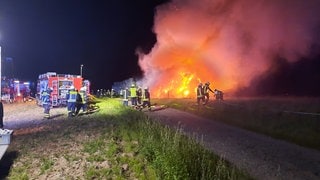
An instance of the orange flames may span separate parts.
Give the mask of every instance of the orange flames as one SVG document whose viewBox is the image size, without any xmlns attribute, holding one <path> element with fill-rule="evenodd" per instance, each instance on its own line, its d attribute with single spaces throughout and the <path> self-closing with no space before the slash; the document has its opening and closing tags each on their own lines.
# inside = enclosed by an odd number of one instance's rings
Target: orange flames
<svg viewBox="0 0 320 180">
<path fill-rule="evenodd" d="M 163 54 L 159 57 L 155 56 L 148 60 L 148 61 L 153 63 L 151 67 L 146 67 L 146 77 L 144 84 L 149 84 L 150 89 L 153 97 L 162 98 L 192 98 L 196 97 L 196 88 L 200 82 L 204 84 L 206 82 L 210 82 L 211 88 L 224 89 L 229 89 L 232 85 L 230 81 L 224 83 L 219 74 L 219 70 L 214 70 L 209 67 L 206 60 L 199 57 L 185 58 L 191 51 L 186 50 L 184 51 L 179 51 L 186 56 L 184 56 L 173 53 Z M 147 70 L 149 68 L 153 68 L 153 66 L 156 66 L 157 71 L 151 70 Z"/>
<path fill-rule="evenodd" d="M 151 87 L 151 90 L 153 97 L 162 98 L 191 98 L 196 97 L 196 89 L 199 83 L 211 82 L 210 83 L 210 87 L 212 88 L 216 88 L 215 83 L 215 82 L 212 77 L 208 76 L 204 73 L 194 72 L 192 73 L 184 71 L 177 71 L 176 73 L 172 72 L 172 74 L 166 76 L 162 76 L 162 80 L 159 80 L 155 85 Z M 206 81 L 201 81 L 201 79 L 206 79 Z M 199 78 L 201 77 L 205 77 L 207 78 Z"/>
<path fill-rule="evenodd" d="M 154 30 L 158 41 L 148 54 L 139 52 L 139 64 L 144 73 L 144 77 L 141 83 L 150 88 L 153 97 L 173 97 L 177 98 L 190 97 L 196 97 L 195 90 L 199 83 L 211 82 L 211 89 L 218 89 L 223 91 L 232 90 L 248 85 L 253 78 L 266 72 L 270 69 L 272 57 L 278 55 L 294 62 L 299 55 L 306 55 L 312 43 L 311 32 L 313 26 L 320 18 L 316 17 L 311 13 L 304 12 L 318 12 L 319 7 L 311 4 L 300 5 L 305 1 L 292 0 L 297 3 L 286 3 L 278 0 L 262 1 L 253 0 L 239 1 L 173 0 L 168 3 L 157 7 L 155 19 Z M 300 7 L 308 7 L 303 9 Z"/>
<path fill-rule="evenodd" d="M 184 73 L 185 72 L 181 72 L 177 74 L 179 74 L 179 77 L 172 79 L 167 83 L 165 83 L 161 85 L 157 88 L 154 88 L 154 96 L 159 98 L 160 97 L 190 97 L 193 88 L 192 85 L 192 81 L 194 77 L 194 74 Z"/>
<path fill-rule="evenodd" d="M 210 82 L 212 89 L 217 89 L 224 90 L 229 89 L 234 86 L 234 79 L 229 78 L 227 81 L 226 78 L 233 76 L 237 69 L 234 69 L 235 66 L 226 62 L 224 64 L 229 65 L 225 67 L 219 67 L 214 65 L 214 63 L 220 64 L 222 60 L 214 60 L 219 56 L 219 52 L 209 53 L 210 49 L 206 46 L 203 46 L 203 42 L 201 46 L 196 48 L 192 46 L 188 47 L 172 46 L 172 45 L 163 47 L 155 46 L 152 53 L 147 56 L 140 54 L 140 65 L 145 73 L 145 78 L 143 84 L 147 84 L 150 88 L 153 97 L 162 98 L 196 98 L 196 88 L 200 82 L 204 84 L 206 82 Z M 224 75 L 224 73 L 228 73 L 228 75 Z"/>
</svg>

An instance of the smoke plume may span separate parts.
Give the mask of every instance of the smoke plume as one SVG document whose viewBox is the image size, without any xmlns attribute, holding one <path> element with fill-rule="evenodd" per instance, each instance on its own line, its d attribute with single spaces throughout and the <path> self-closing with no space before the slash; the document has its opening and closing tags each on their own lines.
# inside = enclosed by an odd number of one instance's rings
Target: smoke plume
<svg viewBox="0 0 320 180">
<path fill-rule="evenodd" d="M 139 64 L 144 73 L 143 83 L 151 88 L 151 91 L 156 92 L 156 96 L 162 97 L 162 93 L 178 88 L 193 91 L 199 82 L 210 82 L 214 88 L 226 91 L 248 86 L 253 79 L 263 74 L 268 73 L 274 64 L 274 57 L 279 57 L 289 63 L 294 63 L 303 57 L 309 57 L 319 46 L 320 14 L 320 0 L 314 0 L 200 0 L 172 0 L 172 1 L 157 7 L 153 30 L 158 40 L 148 55 L 139 51 Z M 172 92 L 173 96 L 179 97 L 179 92 Z"/>
</svg>

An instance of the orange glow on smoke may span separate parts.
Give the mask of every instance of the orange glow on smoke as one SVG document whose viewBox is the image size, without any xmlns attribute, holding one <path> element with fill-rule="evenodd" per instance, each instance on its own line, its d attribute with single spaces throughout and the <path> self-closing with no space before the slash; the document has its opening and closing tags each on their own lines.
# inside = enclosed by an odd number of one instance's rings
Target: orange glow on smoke
<svg viewBox="0 0 320 180">
<path fill-rule="evenodd" d="M 174 0 L 157 7 L 153 31 L 156 35 L 157 42 L 148 54 L 137 52 L 139 56 L 139 64 L 144 73 L 144 77 L 141 83 L 149 87 L 153 97 L 173 97 L 177 98 L 196 97 L 195 90 L 199 82 L 210 82 L 212 89 L 218 89 L 224 91 L 232 90 L 249 85 L 252 78 L 267 72 L 271 66 L 272 58 L 276 55 L 286 58 L 289 62 L 294 62 L 298 56 L 306 56 L 313 40 L 310 35 L 320 18 L 314 16 L 319 10 L 320 2 L 309 3 L 299 0 L 291 0 L 296 3 L 286 3 L 286 1 L 272 0 L 267 1 L 253 0 L 240 1 L 226 0 L 220 1 L 196 0 Z"/>
<path fill-rule="evenodd" d="M 206 47 L 198 48 L 194 50 L 186 48 L 175 47 L 174 51 L 161 52 L 152 57 L 152 66 L 156 67 L 159 71 L 152 80 L 157 79 L 150 87 L 153 97 L 161 98 L 165 97 L 176 98 L 191 98 L 195 97 L 195 90 L 199 83 L 211 82 L 210 83 L 211 88 L 224 89 L 230 89 L 233 85 L 234 81 L 231 79 L 227 81 L 223 81 L 226 79 L 221 78 L 221 72 L 228 73 L 229 70 L 231 76 L 235 70 L 232 64 L 226 68 L 222 69 L 217 68 L 217 69 L 212 68 L 208 63 L 212 58 L 201 57 L 203 56 L 203 52 L 207 51 Z M 229 63 L 224 63 L 227 65 Z"/>
<path fill-rule="evenodd" d="M 208 51 L 204 45 L 203 47 L 193 50 L 188 48 L 174 47 L 174 50 L 167 50 L 164 52 L 155 53 L 148 61 L 152 61 L 152 66 L 158 70 L 156 75 L 149 74 L 148 77 L 152 77 L 148 83 L 153 97 L 162 98 L 192 98 L 196 97 L 195 90 L 199 83 L 210 82 L 210 87 L 213 89 L 229 89 L 233 86 L 234 80 L 224 81 L 220 73 L 229 71 L 233 73 L 233 65 L 229 65 L 228 68 L 221 69 L 217 68 L 218 69 L 211 68 L 208 63 L 211 59 L 205 57 L 204 58 L 202 52 Z M 146 71 L 149 72 L 147 65 L 146 67 Z M 142 66 L 144 64 L 139 64 Z M 151 70 L 150 72 L 155 72 Z"/>
<path fill-rule="evenodd" d="M 201 59 L 194 57 L 193 60 L 186 58 L 185 59 L 183 57 L 180 56 L 174 56 L 174 54 L 170 54 L 169 57 L 161 57 L 170 60 L 170 61 L 175 61 L 175 59 L 179 59 L 179 62 L 177 66 L 173 64 L 172 65 L 170 65 L 172 67 L 163 70 L 163 72 L 159 74 L 159 78 L 158 77 L 156 83 L 155 82 L 153 86 L 151 86 L 151 92 L 152 92 L 153 97 L 164 98 L 164 97 L 169 98 L 192 98 L 195 97 L 195 90 L 198 85 L 200 82 L 204 84 L 205 82 L 210 82 L 211 85 L 211 88 L 217 88 L 218 90 L 219 88 L 229 89 L 232 86 L 232 84 L 226 82 L 224 83 L 220 80 L 221 78 L 219 78 L 219 74 L 214 71 L 211 71 L 205 64 Z M 163 64 L 158 64 L 159 67 L 164 67 L 164 65 Z M 188 51 L 186 50 L 184 54 L 188 54 Z M 219 88 L 217 88 L 217 84 L 219 84 Z M 164 61 L 158 61 L 160 63 Z M 228 82 L 232 82 L 232 81 L 228 81 Z"/>
</svg>

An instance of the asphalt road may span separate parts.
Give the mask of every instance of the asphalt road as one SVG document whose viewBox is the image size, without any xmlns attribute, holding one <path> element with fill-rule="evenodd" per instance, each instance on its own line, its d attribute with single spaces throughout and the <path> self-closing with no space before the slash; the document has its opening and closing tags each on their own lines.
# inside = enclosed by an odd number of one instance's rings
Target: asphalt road
<svg viewBox="0 0 320 180">
<path fill-rule="evenodd" d="M 175 128 L 182 128 L 185 133 L 193 137 L 196 133 L 199 137 L 203 137 L 204 144 L 216 154 L 224 158 L 238 167 L 238 168 L 246 170 L 253 178 L 264 180 L 276 179 L 305 180 L 320 180 L 320 152 L 316 150 L 306 148 L 280 140 L 273 139 L 264 135 L 258 134 L 234 127 L 223 124 L 216 121 L 204 118 L 185 112 L 169 108 L 168 108 L 152 112 L 147 112 L 148 115 L 165 124 Z"/>
</svg>

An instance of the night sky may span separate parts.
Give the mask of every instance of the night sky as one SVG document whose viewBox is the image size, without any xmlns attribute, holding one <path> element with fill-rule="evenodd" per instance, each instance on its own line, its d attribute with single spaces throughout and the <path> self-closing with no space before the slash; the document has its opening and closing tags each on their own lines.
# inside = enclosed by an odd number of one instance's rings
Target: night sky
<svg viewBox="0 0 320 180">
<path fill-rule="evenodd" d="M 221 90 L 236 89 L 238 95 L 281 95 L 320 96 L 320 10 L 320 0 L 294 0 L 290 1 L 282 0 L 255 0 L 237 1 L 229 0 L 225 1 L 189 0 L 106 0 L 102 1 L 82 0 L 0 0 L 0 44 L 2 48 L 2 76 L 14 77 L 20 80 L 36 82 L 38 75 L 48 72 L 56 72 L 60 74 L 80 74 L 80 67 L 83 63 L 83 77 L 91 81 L 92 89 L 110 88 L 114 82 L 122 81 L 132 77 L 140 78 L 153 91 L 167 88 L 172 79 L 180 83 L 181 73 L 198 75 L 194 83 L 198 83 L 198 78 L 202 81 L 211 81 L 213 87 Z M 176 89 L 182 86 L 178 83 Z M 190 90 L 196 86 L 190 85 Z"/>
<path fill-rule="evenodd" d="M 112 83 L 116 81 L 120 81 L 137 76 L 141 76 L 141 71 L 137 63 L 138 58 L 135 52 L 137 48 L 141 49 L 147 53 L 154 44 L 156 40 L 152 30 L 155 7 L 164 2 L 160 0 L 145 1 L 141 0 L 134 1 L 122 0 L 94 1 L 85 0 L 0 0 L 0 44 L 2 47 L 2 57 L 3 61 L 2 72 L 3 76 L 12 76 L 24 81 L 36 81 L 39 74 L 50 72 L 56 72 L 59 74 L 80 74 L 80 65 L 83 64 L 83 77 L 91 81 L 93 89 L 102 88 L 111 88 Z"/>
<path fill-rule="evenodd" d="M 240 89 L 236 92 L 237 95 L 242 96 L 297 96 L 320 97 L 320 52 L 317 52 L 317 56 L 310 58 L 301 58 L 296 62 L 292 63 L 288 63 L 287 60 L 281 57 L 274 57 L 273 66 L 268 73 L 258 76 L 253 79 L 248 87 Z"/>
</svg>

